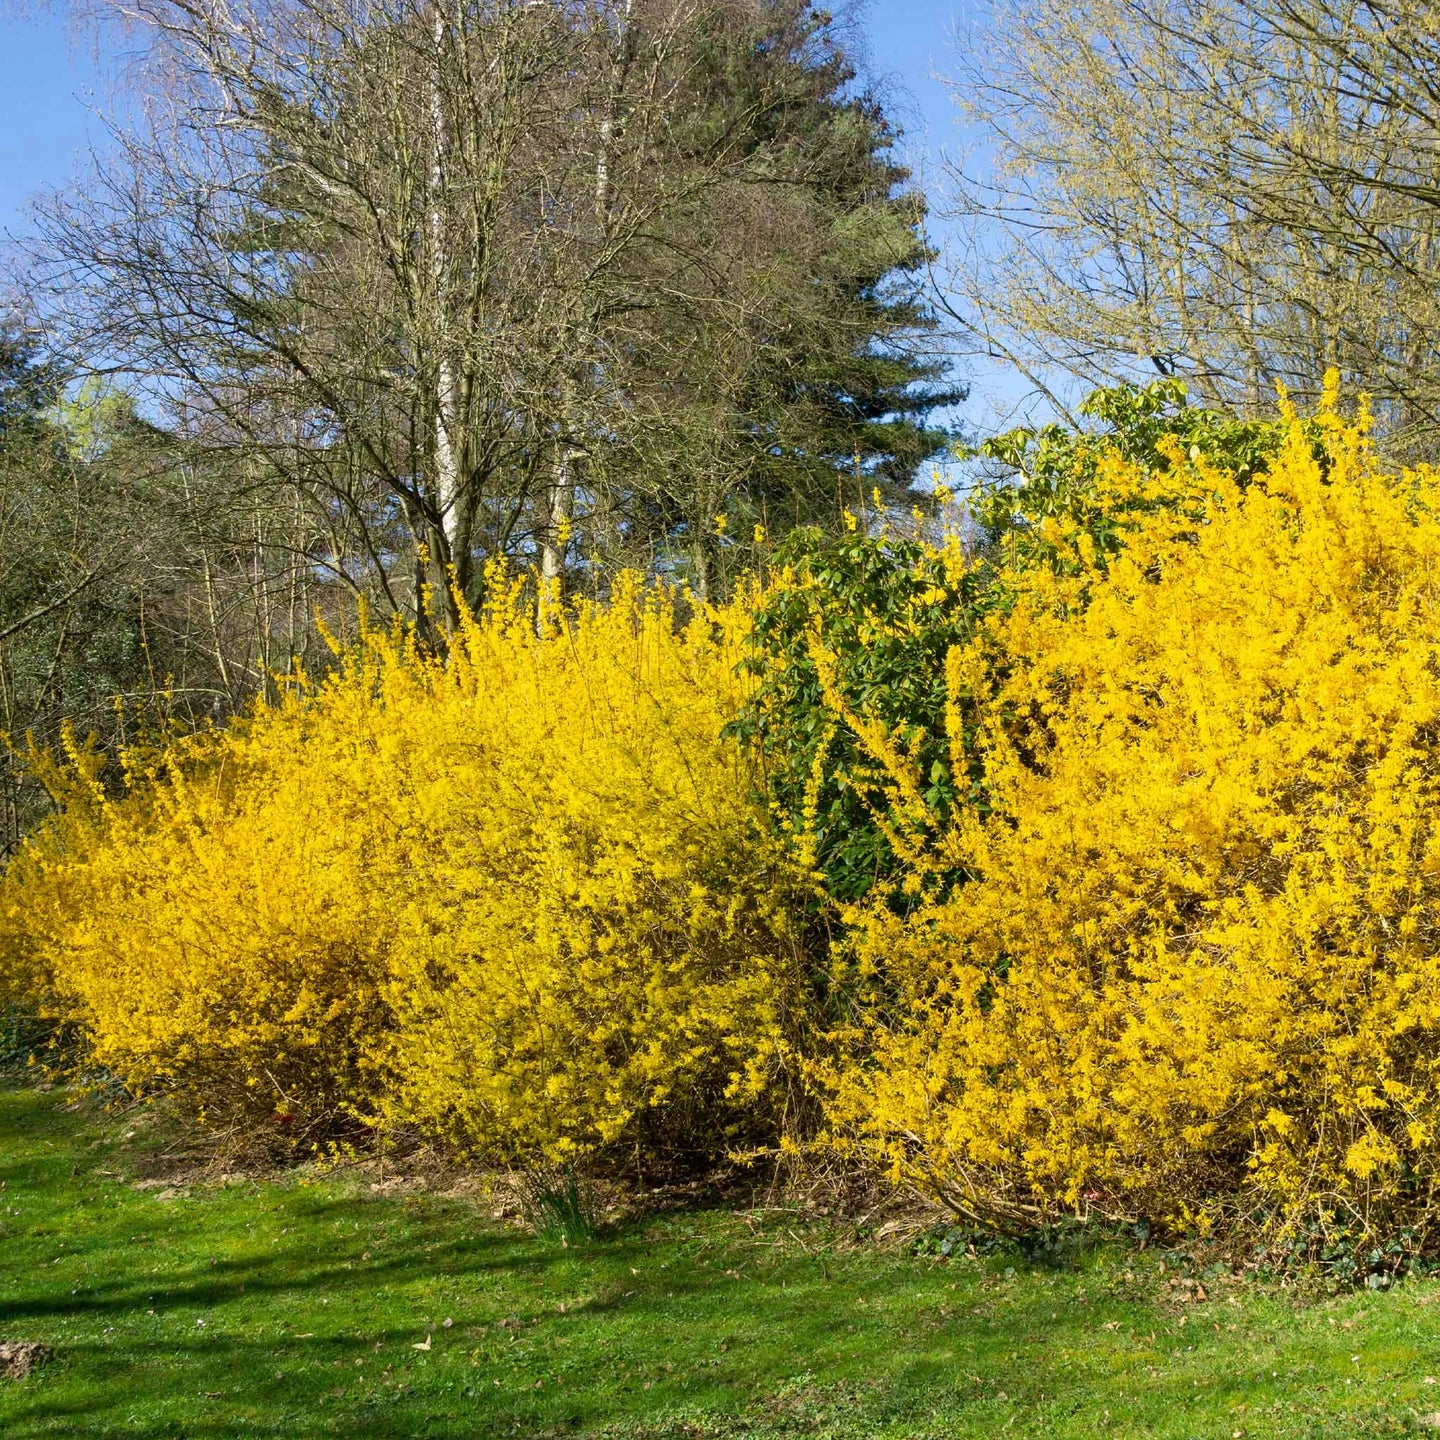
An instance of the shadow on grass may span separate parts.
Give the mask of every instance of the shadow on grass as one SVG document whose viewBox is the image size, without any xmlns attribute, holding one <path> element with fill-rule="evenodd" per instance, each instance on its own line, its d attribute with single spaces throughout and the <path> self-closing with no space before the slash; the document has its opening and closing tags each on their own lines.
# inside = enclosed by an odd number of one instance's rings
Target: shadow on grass
<svg viewBox="0 0 1440 1440">
<path fill-rule="evenodd" d="M 217 1188 L 162 1202 L 104 1172 L 125 1167 L 87 1148 L 107 1120 L 63 1109 L 63 1097 L 1 1090 L 0 1337 L 41 1339 L 58 1350 L 54 1365 L 0 1394 L 0 1434 L 9 1440 L 62 1436 L 189 1437 L 532 1437 L 605 1433 L 630 1437 L 870 1436 L 895 1423 L 929 1435 L 939 1414 L 961 1434 L 1040 1433 L 1047 1391 L 1074 1380 L 1048 1358 L 1089 1344 L 1102 1356 L 1131 1342 L 1096 1328 L 1103 1310 L 1067 1305 L 1061 1293 L 1079 1280 L 1044 1257 L 1007 1254 L 962 1270 L 896 1253 L 832 1251 L 749 1231 L 728 1212 L 699 1210 L 629 1221 L 575 1247 L 502 1229 L 463 1201 L 370 1194 L 344 1179 Z"/>
</svg>

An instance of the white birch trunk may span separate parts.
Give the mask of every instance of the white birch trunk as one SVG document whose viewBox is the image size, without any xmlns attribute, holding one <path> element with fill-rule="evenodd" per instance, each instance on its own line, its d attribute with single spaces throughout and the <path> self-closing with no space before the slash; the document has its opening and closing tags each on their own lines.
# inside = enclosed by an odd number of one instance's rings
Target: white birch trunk
<svg viewBox="0 0 1440 1440">
<path fill-rule="evenodd" d="M 573 477 L 571 472 L 572 452 L 568 441 L 563 439 L 558 443 L 541 563 L 541 577 L 547 589 L 553 588 L 562 577 L 573 503 Z"/>
<path fill-rule="evenodd" d="M 458 413 L 456 368 L 449 350 L 450 333 L 449 300 L 450 269 L 444 205 L 446 132 L 441 67 L 445 33 L 445 16 L 441 3 L 436 0 L 432 17 L 432 32 L 434 71 L 431 92 L 432 159 L 430 181 L 430 212 L 431 278 L 434 290 L 436 332 L 433 341 L 439 351 L 437 369 L 437 392 L 434 405 L 435 501 L 446 549 L 446 554 L 434 557 L 441 565 L 454 564 L 465 532 L 462 514 L 465 499 L 458 444 L 460 417 Z"/>
</svg>

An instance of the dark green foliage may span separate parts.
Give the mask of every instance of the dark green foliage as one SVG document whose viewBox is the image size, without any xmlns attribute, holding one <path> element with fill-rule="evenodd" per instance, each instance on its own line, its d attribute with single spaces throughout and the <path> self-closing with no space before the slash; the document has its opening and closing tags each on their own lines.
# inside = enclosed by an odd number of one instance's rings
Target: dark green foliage
<svg viewBox="0 0 1440 1440">
<path fill-rule="evenodd" d="M 762 317 L 766 339 L 749 383 L 738 396 L 736 422 L 746 440 L 736 498 L 757 516 L 763 506 L 777 527 L 787 525 L 798 507 L 802 522 L 839 529 L 841 504 L 855 505 L 857 483 L 867 494 L 878 485 L 888 503 L 904 496 L 919 466 L 945 449 L 951 437 L 927 418 L 965 398 L 942 362 L 924 358 L 925 342 L 938 325 L 924 292 L 923 269 L 931 255 L 922 233 L 927 203 L 893 153 L 899 134 L 873 95 L 855 92 L 855 73 L 827 15 L 798 0 L 768 6 L 769 33 L 746 38 L 749 60 L 718 109 L 723 114 L 753 114 L 751 149 L 775 148 L 797 224 L 792 253 L 781 260 L 795 267 L 795 285 L 811 297 L 808 305 L 791 296 Z"/>
<path fill-rule="evenodd" d="M 965 454 L 995 463 L 999 474 L 981 490 L 972 511 L 991 547 L 1007 541 L 1009 563 L 1053 563 L 1055 556 L 1035 530 L 1045 517 L 1070 518 L 1088 529 L 1101 557 L 1112 555 L 1122 546 L 1126 518 L 1151 507 L 1151 502 L 1137 501 L 1124 512 L 1098 509 L 1093 500 L 1097 466 L 1109 454 L 1154 471 L 1168 468 L 1177 454 L 1204 461 L 1246 485 L 1262 472 L 1281 446 L 1286 427 L 1279 422 L 1238 419 L 1226 412 L 1189 405 L 1185 383 L 1169 377 L 1143 386 L 1119 386 L 1095 390 L 1080 406 L 1081 414 L 1097 424 L 1082 430 L 1054 423 L 1035 429 L 1021 427 L 989 440 Z M 1324 455 L 1317 429 L 1314 436 L 1317 458 Z"/>
<path fill-rule="evenodd" d="M 31 1062 L 53 1053 L 58 1030 L 55 1023 L 40 1019 L 29 1010 L 0 1000 L 0 1075 L 9 1069 L 26 1066 Z"/>
<path fill-rule="evenodd" d="M 902 501 L 919 467 L 945 449 L 951 436 L 931 419 L 966 394 L 932 353 L 937 321 L 926 295 L 925 200 L 893 153 L 899 135 L 874 96 L 859 89 L 837 25 L 807 0 L 778 0 L 750 7 L 702 6 L 694 21 L 693 102 L 682 123 L 686 166 L 701 177 L 721 154 L 735 179 L 705 181 L 697 207 L 670 215 L 650 263 L 663 275 L 671 252 L 692 253 L 700 234 L 707 259 L 665 289 L 691 298 L 652 307 L 644 350 L 628 350 L 607 377 L 626 413 L 644 424 L 609 423 L 604 444 L 591 444 L 587 467 L 615 527 L 597 537 L 616 564 L 648 553 L 710 597 L 759 558 L 750 541 L 757 524 L 773 537 L 795 527 L 839 531 L 842 512 L 879 489 L 886 505 Z"/>
<path fill-rule="evenodd" d="M 856 739 L 825 702 L 813 646 L 817 644 L 834 659 L 834 686 L 857 715 L 879 721 L 925 776 L 924 798 L 939 823 L 954 804 L 979 801 L 980 770 L 976 761 L 961 775 L 952 774 L 946 724 L 945 654 L 966 639 L 984 598 L 984 578 L 972 568 L 959 573 L 947 557 L 918 542 L 853 533 L 831 538 L 816 530 L 801 530 L 781 542 L 775 561 L 790 570 L 756 614 L 749 669 L 760 678 L 755 697 L 731 730 L 763 749 L 773 802 L 787 823 L 814 836 L 816 861 L 831 899 L 854 901 L 900 868 L 892 844 L 876 822 L 882 778 Z"/>
</svg>

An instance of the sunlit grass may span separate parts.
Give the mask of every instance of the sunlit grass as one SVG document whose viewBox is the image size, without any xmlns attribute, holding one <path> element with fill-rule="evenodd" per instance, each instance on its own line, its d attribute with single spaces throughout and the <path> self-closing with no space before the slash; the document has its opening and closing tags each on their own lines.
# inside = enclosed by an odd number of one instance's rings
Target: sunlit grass
<svg viewBox="0 0 1440 1440">
<path fill-rule="evenodd" d="M 656 1216 L 579 1246 L 535 1239 L 469 1199 L 379 1193 L 354 1172 L 136 1190 L 134 1180 L 153 1165 L 154 1137 L 64 1097 L 7 1087 L 0 1096 L 0 1337 L 53 1344 L 58 1359 L 25 1382 L 0 1382 L 0 1436 L 377 1436 L 858 1437 L 1305 1436 L 1405 1433 L 1440 1405 L 1440 1285 L 1424 1282 L 1318 1300 L 1212 1281 L 1206 1302 L 1182 1302 L 1171 1286 L 1178 1258 L 1105 1246 L 1066 1266 L 1028 1264 L 1017 1251 L 945 1261 L 849 1240 L 840 1226 L 784 1211 L 745 1214 L 716 1210 Z"/>
</svg>

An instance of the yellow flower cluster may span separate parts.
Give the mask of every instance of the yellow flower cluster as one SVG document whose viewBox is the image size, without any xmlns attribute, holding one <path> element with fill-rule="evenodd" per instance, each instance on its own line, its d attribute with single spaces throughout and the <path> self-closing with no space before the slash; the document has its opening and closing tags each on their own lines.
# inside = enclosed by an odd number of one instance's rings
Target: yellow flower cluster
<svg viewBox="0 0 1440 1440">
<path fill-rule="evenodd" d="M 869 1010 L 829 1072 L 833 1123 L 902 1176 L 974 1215 L 1018 1221 L 1065 1209 L 1206 1225 L 1260 1209 L 1284 1222 L 1365 1232 L 1432 1219 L 1440 1156 L 1440 474 L 1379 474 L 1361 425 L 1346 426 L 1331 409 L 1321 416 L 1320 448 L 1297 422 L 1270 473 L 1245 489 L 1178 452 L 1165 485 L 1194 502 L 1158 508 L 1103 570 L 1078 536 L 1069 563 L 1007 574 L 1010 596 L 948 660 L 952 711 L 976 715 L 990 807 L 956 810 L 922 862 L 970 877 L 946 896 L 901 919 L 880 902 L 854 911 L 845 956 Z M 1155 483 L 1118 462 L 1107 482 L 1121 493 Z M 907 782 L 895 776 L 894 806 L 905 809 Z"/>
<path fill-rule="evenodd" d="M 136 1086 L 177 1085 L 211 1113 L 272 1114 L 299 1130 L 344 1116 L 416 1127 L 478 1152 L 558 1158 L 617 1140 L 709 1147 L 776 1121 L 792 1013 L 791 874 L 761 826 L 746 755 L 720 734 L 738 702 L 736 670 L 743 611 L 707 611 L 678 628 L 672 596 L 626 581 L 608 606 L 549 607 L 537 638 L 535 613 L 499 575 L 491 607 L 464 621 L 446 659 L 421 654 L 407 635 L 370 632 L 330 678 L 223 730 L 129 757 L 123 796 L 107 797 L 90 756 L 52 774 L 63 808 L 0 881 L 0 961 L 9 984 L 81 1029 L 93 1058 Z"/>
</svg>

